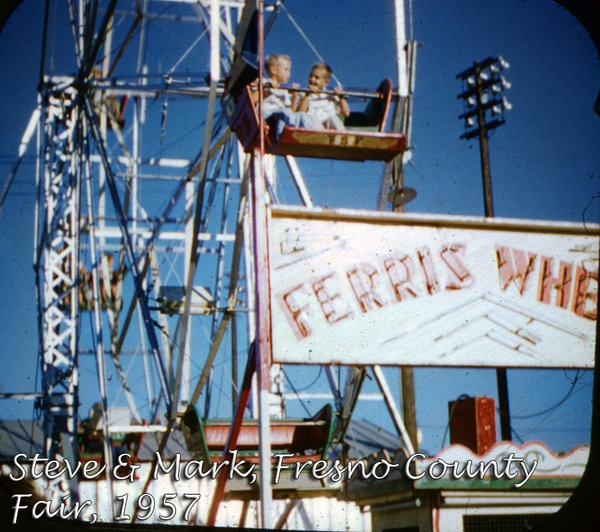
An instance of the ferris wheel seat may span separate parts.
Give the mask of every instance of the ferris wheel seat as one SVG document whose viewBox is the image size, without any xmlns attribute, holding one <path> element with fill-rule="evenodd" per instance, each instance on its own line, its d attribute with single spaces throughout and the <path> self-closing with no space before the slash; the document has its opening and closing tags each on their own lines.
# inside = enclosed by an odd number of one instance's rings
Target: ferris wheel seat
<svg viewBox="0 0 600 532">
<path fill-rule="evenodd" d="M 367 128 L 382 132 L 385 128 L 391 103 L 393 87 L 390 79 L 386 78 L 380 84 L 375 92 L 377 97 L 370 99 L 364 110 L 360 112 L 352 111 L 349 116 L 344 119 L 344 124 L 347 129 L 363 129 Z"/>
<path fill-rule="evenodd" d="M 386 79 L 379 86 L 376 92 L 377 97 L 372 99 L 363 112 L 353 112 L 345 119 L 346 130 L 309 129 L 286 125 L 279 137 L 275 139 L 268 125 L 264 125 L 264 140 L 266 153 L 278 155 L 358 161 L 373 160 L 389 161 L 404 151 L 406 146 L 406 135 L 402 133 L 384 131 L 391 100 L 391 82 Z M 230 127 L 236 134 L 246 153 L 250 153 L 260 145 L 260 123 L 258 113 L 253 101 L 250 87 L 246 86 L 235 99 L 232 95 L 224 95 L 221 103 Z"/>
<path fill-rule="evenodd" d="M 335 130 L 311 130 L 286 126 L 281 136 L 276 143 L 270 145 L 266 148 L 268 152 L 277 155 L 292 155 L 298 157 L 307 157 L 358 161 L 373 160 L 389 161 L 404 151 L 405 143 L 405 136 L 400 134 L 350 130 L 343 131 Z"/>
<path fill-rule="evenodd" d="M 104 101 L 96 102 L 95 107 L 95 112 L 99 121 L 102 113 L 105 109 L 107 116 L 106 127 L 110 130 L 114 130 L 113 123 L 121 130 L 125 127 L 125 117 L 124 119 L 125 110 L 129 97 L 126 95 L 119 99 L 114 95 L 109 95 L 104 98 Z"/>
<path fill-rule="evenodd" d="M 313 418 L 297 419 L 270 419 L 271 448 L 275 452 L 285 452 L 295 455 L 289 460 L 295 462 L 311 459 L 319 459 L 326 455 L 332 439 L 334 424 L 334 418 L 332 406 L 327 403 Z M 228 440 L 232 420 L 222 419 L 200 419 L 195 406 L 189 405 L 183 417 L 183 428 L 186 445 L 190 452 L 198 454 L 208 461 L 217 461 L 221 459 Z M 245 419 L 240 428 L 236 446 L 239 456 L 249 463 L 258 462 L 258 454 L 260 433 L 257 419 Z"/>
<path fill-rule="evenodd" d="M 113 262 L 114 258 L 112 254 L 107 254 L 105 258 L 101 258 L 98 269 L 99 287 L 98 299 L 101 310 L 120 310 L 122 304 L 122 300 L 120 296 L 120 278 L 118 270 L 113 269 Z M 94 299 L 94 284 L 92 270 L 81 265 L 79 272 L 78 285 L 78 295 L 79 307 L 81 311 L 93 311 L 97 305 Z M 108 270 L 104 273 L 103 264 Z M 60 289 L 64 290 L 67 287 L 61 286 Z M 65 304 L 70 303 L 67 297 Z"/>
<path fill-rule="evenodd" d="M 160 286 L 157 299 L 158 306 L 158 310 L 166 314 L 174 315 L 183 313 L 186 291 L 184 286 L 179 285 L 175 286 Z M 213 313 L 215 309 L 214 299 L 208 288 L 203 286 L 193 286 L 190 295 L 189 313 L 196 315 L 209 315 Z"/>
</svg>

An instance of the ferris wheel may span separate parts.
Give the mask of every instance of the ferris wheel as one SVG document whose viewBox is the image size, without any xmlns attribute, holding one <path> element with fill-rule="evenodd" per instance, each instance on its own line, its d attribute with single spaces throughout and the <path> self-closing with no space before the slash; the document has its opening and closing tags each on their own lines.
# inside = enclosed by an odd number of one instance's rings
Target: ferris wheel
<svg viewBox="0 0 600 532">
<path fill-rule="evenodd" d="M 244 416 L 269 424 L 269 419 L 285 420 L 285 370 L 264 352 L 268 345 L 268 282 L 264 280 L 265 233 L 260 225 L 267 207 L 277 203 L 277 181 L 288 180 L 297 191 L 299 205 L 314 206 L 301 170 L 303 158 L 381 161 L 384 172 L 379 208 L 400 209 L 410 192 L 402 184 L 402 159 L 410 129 L 410 98 L 414 43 L 405 39 L 403 2 L 395 0 L 398 78 L 369 93 L 356 91 L 347 96 L 379 103 L 372 130 L 334 141 L 324 133 L 288 131 L 276 142 L 265 135 L 259 111 L 249 103 L 248 68 L 260 79 L 264 38 L 278 16 L 290 16 L 283 1 L 205 0 L 72 0 L 46 3 L 41 82 L 38 103 L 24 140 L 31 143 L 37 130 L 36 278 L 38 291 L 40 388 L 37 409 L 43 422 L 46 454 L 74 457 L 99 446 L 108 465 L 112 459 L 111 442 L 126 432 L 125 444 L 134 450 L 143 435 L 152 435 L 160 452 L 174 428 L 183 428 L 193 440 L 193 427 L 212 418 L 226 418 L 228 428 Z M 341 442 L 366 373 L 364 367 L 325 368 L 335 410 L 310 412 L 315 419 L 337 420 L 332 440 Z M 53 35 L 69 36 L 73 47 L 72 56 L 50 61 Z M 395 406 L 389 408 L 401 433 L 407 435 Z M 386 385 L 382 373 L 375 373 L 384 390 Z"/>
</svg>

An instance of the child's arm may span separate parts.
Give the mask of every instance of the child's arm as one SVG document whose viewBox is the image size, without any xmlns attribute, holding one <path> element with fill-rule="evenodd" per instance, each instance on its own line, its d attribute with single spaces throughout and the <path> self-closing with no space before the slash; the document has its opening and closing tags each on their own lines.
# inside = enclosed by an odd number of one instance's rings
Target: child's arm
<svg viewBox="0 0 600 532">
<path fill-rule="evenodd" d="M 299 111 L 300 96 L 300 92 L 296 91 L 292 91 L 291 106 L 291 110 L 295 112 Z M 298 89 L 300 85 L 297 83 L 293 83 L 292 85 L 291 83 L 291 88 L 296 89 Z"/>
<path fill-rule="evenodd" d="M 350 115 L 350 110 L 348 104 L 346 100 L 342 94 L 342 89 L 341 87 L 337 87 L 333 89 L 335 94 L 337 95 L 340 109 L 340 114 L 341 112 L 342 116 L 347 117 Z"/>
<path fill-rule="evenodd" d="M 302 98 L 299 103 L 297 111 L 301 112 L 308 112 L 308 101 L 309 93 L 304 93 L 303 97 Z"/>
<path fill-rule="evenodd" d="M 254 81 L 250 83 L 250 92 L 252 104 L 255 106 L 258 104 L 259 97 L 258 88 L 258 81 Z"/>
</svg>

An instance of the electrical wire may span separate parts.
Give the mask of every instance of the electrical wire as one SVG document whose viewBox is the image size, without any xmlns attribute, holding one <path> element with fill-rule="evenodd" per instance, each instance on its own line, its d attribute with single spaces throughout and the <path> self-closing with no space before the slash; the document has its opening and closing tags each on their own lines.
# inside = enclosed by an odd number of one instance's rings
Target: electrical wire
<svg viewBox="0 0 600 532">
<path fill-rule="evenodd" d="M 551 413 L 555 410 L 567 400 L 571 395 L 580 377 L 580 371 L 577 372 L 571 384 L 571 386 L 563 398 L 553 405 L 541 411 L 532 414 L 522 415 L 511 415 L 512 418 L 517 419 L 528 419 L 546 414 Z"/>
<path fill-rule="evenodd" d="M 301 405 L 304 409 L 306 412 L 308 417 L 311 417 L 311 414 L 308 408 L 305 403 L 300 397 L 299 393 L 294 386 L 292 382 L 285 371 L 284 371 L 282 367 L 282 372 L 286 380 L 290 386 L 292 390 L 296 395 Z"/>
<path fill-rule="evenodd" d="M 461 394 L 453 403 L 450 412 L 448 422 L 446 426 L 442 440 L 441 447 L 439 448 L 443 448 L 445 444 L 446 438 L 448 434 L 450 425 L 454 414 L 455 407 L 457 402 L 468 398 L 471 397 L 467 394 Z"/>
</svg>

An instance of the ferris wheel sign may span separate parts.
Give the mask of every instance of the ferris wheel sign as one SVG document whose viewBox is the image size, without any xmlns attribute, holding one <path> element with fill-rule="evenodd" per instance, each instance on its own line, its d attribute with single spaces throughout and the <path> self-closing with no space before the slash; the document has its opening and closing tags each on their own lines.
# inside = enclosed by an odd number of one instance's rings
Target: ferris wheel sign
<svg viewBox="0 0 600 532">
<path fill-rule="evenodd" d="M 269 222 L 269 262 L 273 360 L 282 363 L 325 364 L 559 368 L 590 368 L 594 367 L 598 288 L 599 226 L 520 220 L 411 215 L 347 210 L 302 209 L 278 206 L 272 209 Z"/>
</svg>

